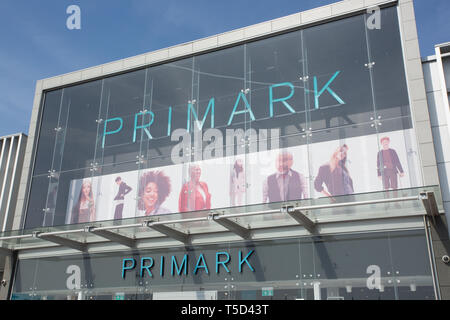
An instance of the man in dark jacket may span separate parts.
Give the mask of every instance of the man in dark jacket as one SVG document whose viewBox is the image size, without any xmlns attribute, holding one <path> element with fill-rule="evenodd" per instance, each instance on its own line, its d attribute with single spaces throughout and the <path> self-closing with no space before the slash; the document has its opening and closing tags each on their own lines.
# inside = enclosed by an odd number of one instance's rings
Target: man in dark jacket
<svg viewBox="0 0 450 320">
<path fill-rule="evenodd" d="M 390 141 L 389 137 L 384 137 L 381 139 L 382 149 L 378 152 L 377 159 L 377 170 L 378 176 L 381 180 L 382 178 L 384 190 L 393 189 L 398 189 L 398 182 L 397 173 L 402 177 L 404 176 L 404 172 L 396 152 L 394 149 L 389 148 Z"/>
<path fill-rule="evenodd" d="M 291 169 L 293 162 L 293 156 L 291 152 L 283 151 L 277 156 L 276 165 L 277 172 L 267 177 L 263 185 L 263 203 L 267 203 L 283 201 L 289 201 L 309 198 L 308 197 L 305 177 L 300 173 Z"/>
<path fill-rule="evenodd" d="M 116 184 L 119 185 L 118 193 L 117 194 L 114 199 L 115 200 L 117 204 L 116 205 L 114 217 L 115 220 L 120 219 L 122 219 L 122 215 L 124 204 L 124 196 L 128 194 L 128 193 L 133 189 L 126 184 L 126 183 L 121 180 L 121 177 L 117 177 L 115 180 Z"/>
</svg>

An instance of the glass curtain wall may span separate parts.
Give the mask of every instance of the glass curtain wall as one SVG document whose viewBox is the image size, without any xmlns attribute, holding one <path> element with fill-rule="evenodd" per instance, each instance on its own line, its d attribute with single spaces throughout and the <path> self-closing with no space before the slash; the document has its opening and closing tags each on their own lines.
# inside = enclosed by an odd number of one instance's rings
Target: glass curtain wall
<svg viewBox="0 0 450 320">
<path fill-rule="evenodd" d="M 186 212 L 186 217 L 195 217 L 195 211 L 231 207 L 243 207 L 255 204 L 307 199 L 328 198 L 330 202 L 351 201 L 353 194 L 386 190 L 386 196 L 401 196 L 401 189 L 423 185 L 410 112 L 396 7 L 381 10 L 382 29 L 367 29 L 367 14 L 359 15 L 184 59 L 46 93 L 25 222 L 27 228 L 130 218 L 149 215 Z"/>
<path fill-rule="evenodd" d="M 407 231 L 344 235 L 335 235 L 262 241 L 250 241 L 181 248 L 174 248 L 151 250 L 138 250 L 90 255 L 80 255 L 19 260 L 11 299 L 88 299 L 128 299 L 183 299 L 294 300 L 388 300 L 435 299 L 424 229 Z M 225 264 L 216 264 L 216 258 Z"/>
</svg>

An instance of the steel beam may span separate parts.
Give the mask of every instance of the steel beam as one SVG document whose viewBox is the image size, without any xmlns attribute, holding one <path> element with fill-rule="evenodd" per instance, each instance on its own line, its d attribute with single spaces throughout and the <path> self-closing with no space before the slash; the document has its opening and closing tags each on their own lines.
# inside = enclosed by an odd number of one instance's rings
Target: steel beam
<svg viewBox="0 0 450 320">
<path fill-rule="evenodd" d="M 190 243 L 190 236 L 187 234 L 174 229 L 167 226 L 163 224 L 161 224 L 150 222 L 146 222 L 145 225 L 150 228 L 155 230 L 169 237 L 186 244 Z"/>
<path fill-rule="evenodd" d="M 0 255 L 5 256 L 11 256 L 13 254 L 13 250 L 1 247 L 0 248 Z"/>
<path fill-rule="evenodd" d="M 87 244 L 68 239 L 63 237 L 52 235 L 47 235 L 36 233 L 36 237 L 44 240 L 58 244 L 62 246 L 71 248 L 80 251 L 86 251 L 87 245 Z"/>
<path fill-rule="evenodd" d="M 281 207 L 281 212 L 283 213 L 287 213 L 307 230 L 312 234 L 315 234 L 316 224 L 304 214 L 303 214 L 301 210 L 296 209 L 292 206 Z"/>
<path fill-rule="evenodd" d="M 420 199 L 421 199 L 428 216 L 433 217 L 433 218 L 439 216 L 439 211 L 437 203 L 435 197 L 434 192 L 424 192 L 420 193 Z"/>
<path fill-rule="evenodd" d="M 250 230 L 226 218 L 226 216 L 220 216 L 217 214 L 211 214 L 210 216 L 210 220 L 212 220 L 234 233 L 240 237 L 244 239 L 250 239 L 251 235 Z"/>
<path fill-rule="evenodd" d="M 89 229 L 88 232 L 99 236 L 111 241 L 112 242 L 118 243 L 131 248 L 135 246 L 136 242 L 135 239 L 130 238 L 107 230 L 101 230 Z"/>
</svg>

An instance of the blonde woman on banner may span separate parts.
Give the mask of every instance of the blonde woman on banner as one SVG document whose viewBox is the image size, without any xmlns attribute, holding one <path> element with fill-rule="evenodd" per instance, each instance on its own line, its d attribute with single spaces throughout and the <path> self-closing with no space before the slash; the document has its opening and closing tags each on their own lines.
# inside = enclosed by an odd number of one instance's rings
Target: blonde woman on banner
<svg viewBox="0 0 450 320">
<path fill-rule="evenodd" d="M 314 186 L 317 192 L 319 192 L 328 197 L 333 201 L 335 196 L 350 195 L 354 193 L 353 182 L 348 169 L 346 165 L 348 146 L 345 144 L 336 149 L 332 155 L 330 161 L 320 167 L 314 182 Z"/>
</svg>

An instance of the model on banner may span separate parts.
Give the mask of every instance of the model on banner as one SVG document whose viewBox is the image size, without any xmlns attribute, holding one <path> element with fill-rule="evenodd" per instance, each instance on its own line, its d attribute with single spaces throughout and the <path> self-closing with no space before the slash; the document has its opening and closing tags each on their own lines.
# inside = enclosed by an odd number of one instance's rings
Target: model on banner
<svg viewBox="0 0 450 320">
<path fill-rule="evenodd" d="M 231 169 L 230 180 L 230 201 L 231 206 L 240 206 L 244 205 L 245 194 L 246 190 L 245 174 L 244 167 L 242 159 L 237 159 Z"/>
<path fill-rule="evenodd" d="M 201 173 L 201 169 L 199 165 L 191 165 L 189 169 L 189 178 L 190 180 L 183 185 L 179 197 L 179 212 L 185 212 L 201 210 L 206 210 L 211 209 L 211 195 L 208 190 L 208 185 L 204 182 L 200 181 Z"/>
<path fill-rule="evenodd" d="M 78 200 L 73 207 L 72 212 L 71 223 L 83 223 L 93 221 L 95 221 L 95 203 L 92 190 L 92 184 L 90 180 L 83 180 L 82 186 L 79 195 Z"/>
<path fill-rule="evenodd" d="M 138 208 L 141 212 L 139 215 L 144 215 L 146 216 L 160 214 L 166 214 L 171 212 L 162 205 L 171 191 L 171 183 L 169 178 L 161 171 L 149 171 L 142 175 L 139 181 Z"/>
<path fill-rule="evenodd" d="M 132 191 L 132 188 L 130 187 L 123 181 L 122 180 L 120 176 L 118 176 L 115 180 L 116 183 L 119 187 L 117 194 L 114 199 L 114 200 L 116 204 L 114 216 L 114 219 L 122 219 L 122 211 L 123 213 L 125 195 Z"/>
<path fill-rule="evenodd" d="M 399 159 L 397 152 L 389 147 L 390 141 L 390 137 L 381 137 L 382 150 L 379 151 L 377 155 L 377 166 L 378 178 L 382 179 L 383 185 L 384 190 L 394 189 L 398 189 L 398 180 L 397 175 L 404 177 L 404 172 Z"/>
<path fill-rule="evenodd" d="M 294 161 L 292 152 L 287 151 L 283 151 L 277 155 L 276 166 L 277 172 L 267 177 L 263 185 L 263 203 L 285 201 L 289 201 L 308 198 L 308 195 L 306 187 L 306 180 L 303 174 L 291 169 Z"/>
<path fill-rule="evenodd" d="M 348 195 L 354 193 L 353 182 L 349 171 L 346 166 L 348 146 L 345 144 L 336 149 L 332 155 L 330 161 L 320 167 L 314 182 L 314 186 L 317 192 L 321 192 L 324 195 L 333 199 L 334 196 Z M 326 187 L 326 190 L 323 185 L 324 183 Z"/>
</svg>

